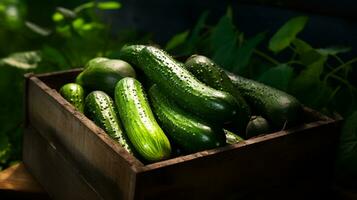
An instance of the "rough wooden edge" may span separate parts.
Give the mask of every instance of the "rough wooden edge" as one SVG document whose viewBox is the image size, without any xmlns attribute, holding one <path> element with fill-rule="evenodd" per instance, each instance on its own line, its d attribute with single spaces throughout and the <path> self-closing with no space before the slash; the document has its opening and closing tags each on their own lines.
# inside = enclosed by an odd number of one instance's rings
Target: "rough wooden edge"
<svg viewBox="0 0 357 200">
<path fill-rule="evenodd" d="M 31 75 L 32 76 L 36 76 L 34 77 L 40 78 L 52 76 L 59 75 L 67 74 L 68 73 L 79 72 L 83 70 L 83 68 L 77 68 L 73 69 L 65 70 L 53 72 L 44 73 L 33 75 L 35 74 L 30 73 Z"/>
<path fill-rule="evenodd" d="M 43 82 L 39 79 L 37 75 L 30 77 L 30 81 L 31 81 L 40 88 L 57 102 L 65 109 L 72 114 L 82 123 L 89 129 L 107 145 L 109 149 L 113 151 L 120 156 L 127 162 L 131 169 L 135 172 L 142 166 L 144 166 L 139 160 L 130 154 L 122 147 L 107 135 L 104 130 L 103 130 L 90 120 L 83 114 L 75 109 L 75 107 L 69 103 L 55 90 L 50 88 Z M 49 75 L 58 74 L 68 73 L 68 71 L 65 72 L 49 73 Z M 73 70 L 70 71 L 73 72 Z"/>
<path fill-rule="evenodd" d="M 192 160 L 199 158 L 206 157 L 215 156 L 222 153 L 232 150 L 244 147 L 250 145 L 262 142 L 292 134 L 298 133 L 304 130 L 312 129 L 321 126 L 336 123 L 338 123 L 338 121 L 332 119 L 326 116 L 325 116 L 314 110 L 309 108 L 304 108 L 305 111 L 317 116 L 319 117 L 319 120 L 286 130 L 284 130 L 268 134 L 252 138 L 235 144 L 227 145 L 223 147 L 207 150 L 195 153 L 174 158 L 150 164 L 147 165 L 141 168 L 140 172 L 144 172 L 168 166 L 173 165 Z"/>
<path fill-rule="evenodd" d="M 90 120 L 81 113 L 75 110 L 73 106 L 67 104 L 65 99 L 55 91 L 51 89 L 43 82 L 38 78 L 44 78 L 55 75 L 63 75 L 67 73 L 77 72 L 82 70 L 81 68 L 69 70 L 42 74 L 32 77 L 36 83 L 70 112 L 74 114 L 77 118 L 95 133 L 100 137 L 104 135 L 102 138 L 115 152 L 121 156 L 127 161 L 131 164 L 130 159 L 135 161 L 132 166 L 131 166 L 134 172 L 143 172 L 153 170 L 162 167 L 176 164 L 191 160 L 202 157 L 210 156 L 234 149 L 276 138 L 295 133 L 300 131 L 306 129 L 314 128 L 318 126 L 332 123 L 336 123 L 342 120 L 342 118 L 332 119 L 312 109 L 307 107 L 303 107 L 304 113 L 309 113 L 312 117 L 317 119 L 317 121 L 309 123 L 287 130 L 280 131 L 257 137 L 249 139 L 239 143 L 209 150 L 202 151 L 196 153 L 178 157 L 163 161 L 145 165 L 133 156 L 129 155 L 131 154 L 122 155 L 121 150 L 121 146 L 117 144 L 112 142 L 110 138 L 104 134 L 105 132 L 97 126 Z"/>
</svg>

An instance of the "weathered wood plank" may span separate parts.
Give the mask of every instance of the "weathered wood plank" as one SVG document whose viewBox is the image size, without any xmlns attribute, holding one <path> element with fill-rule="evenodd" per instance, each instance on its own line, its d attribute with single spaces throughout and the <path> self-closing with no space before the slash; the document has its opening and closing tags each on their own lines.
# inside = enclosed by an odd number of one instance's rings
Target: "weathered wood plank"
<svg viewBox="0 0 357 200">
<path fill-rule="evenodd" d="M 36 128 L 37 131 L 45 137 L 48 142 L 55 143 L 62 151 L 68 159 L 73 160 L 78 168 L 84 175 L 88 182 L 92 183 L 99 193 L 106 199 L 115 199 L 119 197 L 126 199 L 132 199 L 135 183 L 135 171 L 137 166 L 143 166 L 140 162 L 114 141 L 101 129 L 77 110 L 58 94 L 55 90 L 51 89 L 36 77 L 30 77 L 28 84 L 28 115 L 29 123 Z"/>
<path fill-rule="evenodd" d="M 333 157 L 334 145 L 337 140 L 339 123 L 310 109 L 306 108 L 302 117 L 306 123 L 300 126 L 250 139 L 240 143 L 210 150 L 204 151 L 151 164 L 145 165 L 125 151 L 119 144 L 115 142 L 101 129 L 79 112 L 55 91 L 66 82 L 73 81 L 79 70 L 65 72 L 53 73 L 30 77 L 27 84 L 28 100 L 28 121 L 47 142 L 56 146 L 56 151 L 69 161 L 88 183 L 105 199 L 168 199 L 204 199 L 240 198 L 244 199 L 258 190 L 265 194 L 273 194 L 274 188 L 278 190 L 287 184 L 299 183 L 306 179 L 315 180 L 321 180 L 322 186 L 329 183 Z"/>
<path fill-rule="evenodd" d="M 137 189 L 138 199 L 162 199 L 174 193 L 173 199 L 211 199 L 230 198 L 230 195 L 244 195 L 268 188 L 280 187 L 285 184 L 306 179 L 311 179 L 319 180 L 324 184 L 328 184 L 331 179 L 333 162 L 334 147 L 338 137 L 336 124 L 332 121 L 322 121 L 311 123 L 290 131 L 283 131 L 256 138 L 240 143 L 216 149 L 201 152 L 158 163 L 156 163 L 143 167 L 144 171 L 138 173 L 137 178 Z M 329 185 L 322 185 L 327 188 Z"/>
<path fill-rule="evenodd" d="M 38 183 L 28 172 L 26 168 L 24 166 L 22 162 L 15 164 L 4 170 L 0 172 L 0 191 L 3 190 L 10 190 L 23 192 L 36 193 L 45 193 L 41 186 Z"/>
<path fill-rule="evenodd" d="M 24 134 L 23 155 L 23 160 L 26 166 L 32 174 L 36 177 L 43 187 L 50 195 L 54 199 L 79 199 L 77 200 L 103 199 L 86 181 L 78 170 L 69 162 L 64 158 L 62 154 L 58 152 L 55 144 L 51 143 L 30 127 L 28 127 Z"/>
</svg>

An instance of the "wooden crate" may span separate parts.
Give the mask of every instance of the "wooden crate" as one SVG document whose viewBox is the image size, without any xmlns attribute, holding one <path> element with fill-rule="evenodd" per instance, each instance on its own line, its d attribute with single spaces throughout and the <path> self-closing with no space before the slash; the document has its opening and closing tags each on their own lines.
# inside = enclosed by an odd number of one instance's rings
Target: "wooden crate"
<svg viewBox="0 0 357 200">
<path fill-rule="evenodd" d="M 259 193 L 266 194 L 272 191 L 279 191 L 286 185 L 296 186 L 302 184 L 319 182 L 320 186 L 328 184 L 331 175 L 334 147 L 337 139 L 340 120 L 335 120 L 322 115 L 308 108 L 304 108 L 304 124 L 291 129 L 277 132 L 254 138 L 232 145 L 200 152 L 146 165 L 129 154 L 98 127 L 81 113 L 75 110 L 57 91 L 65 83 L 72 82 L 81 69 L 37 75 L 27 75 L 27 129 L 24 139 L 23 157 L 25 165 L 54 199 L 235 199 L 239 198 L 246 199 Z"/>
</svg>

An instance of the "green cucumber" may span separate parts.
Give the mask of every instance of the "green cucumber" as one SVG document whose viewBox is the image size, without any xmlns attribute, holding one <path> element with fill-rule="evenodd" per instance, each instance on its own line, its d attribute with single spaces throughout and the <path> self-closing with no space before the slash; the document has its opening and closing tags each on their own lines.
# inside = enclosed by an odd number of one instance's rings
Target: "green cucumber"
<svg viewBox="0 0 357 200">
<path fill-rule="evenodd" d="M 135 66 L 139 65 L 138 64 L 138 59 L 140 51 L 146 47 L 145 45 L 124 45 L 119 52 L 119 58 L 124 60 Z"/>
<path fill-rule="evenodd" d="M 109 60 L 94 58 L 98 60 L 90 60 L 86 67 L 77 77 L 75 82 L 79 84 L 90 91 L 97 90 L 103 91 L 113 97 L 115 85 L 118 81 L 124 77 L 135 77 L 136 73 L 130 64 L 122 60 L 108 59 Z"/>
<path fill-rule="evenodd" d="M 221 146 L 225 144 L 225 136 L 223 131 L 220 127 L 216 127 L 187 112 L 183 110 L 179 107 L 170 99 L 165 96 L 155 84 L 149 89 L 149 96 L 153 110 L 160 124 L 164 131 L 168 134 L 169 138 L 183 150 L 187 153 L 191 153 L 203 150 L 215 148 Z"/>
<path fill-rule="evenodd" d="M 109 58 L 101 57 L 98 57 L 94 58 L 88 61 L 85 66 L 84 68 L 88 68 L 88 67 L 99 63 L 105 61 L 109 60 Z"/>
<path fill-rule="evenodd" d="M 301 115 L 302 110 L 302 106 L 298 100 L 294 97 L 280 90 L 271 87 L 253 80 L 241 77 L 228 72 L 226 73 L 230 78 L 236 87 L 251 106 L 251 108 L 254 108 L 258 114 L 269 120 L 272 124 L 278 128 L 281 128 L 288 124 L 289 125 L 294 125 L 298 122 Z"/>
<path fill-rule="evenodd" d="M 244 141 L 244 139 L 238 135 L 228 130 L 224 129 L 222 130 L 224 131 L 226 138 L 226 143 L 229 144 L 234 144 L 239 142 Z"/>
<path fill-rule="evenodd" d="M 152 162 L 170 158 L 171 148 L 170 143 L 165 134 L 156 121 L 145 94 L 141 83 L 133 78 L 127 77 L 118 82 L 115 89 L 115 100 L 120 116 L 129 139 L 139 154 L 148 161 Z"/>
<path fill-rule="evenodd" d="M 64 85 L 63 85 L 59 91 L 61 95 L 77 109 L 81 112 L 83 113 L 84 109 L 84 100 L 85 94 L 84 90 L 81 85 L 74 83 L 69 83 Z"/>
<path fill-rule="evenodd" d="M 237 101 L 229 93 L 217 90 L 210 87 L 201 82 L 196 78 L 186 69 L 163 50 L 152 47 L 143 48 L 138 55 L 138 66 L 153 82 L 157 84 L 159 88 L 177 102 L 180 106 L 189 111 L 190 111 L 204 119 L 211 120 L 209 121 L 220 123 L 231 121 L 237 111 Z"/>
<path fill-rule="evenodd" d="M 108 134 L 112 138 L 116 141 L 124 148 L 130 153 L 133 154 L 133 149 L 130 143 L 121 126 L 120 121 L 118 118 L 116 109 L 113 101 L 110 96 L 105 93 L 101 91 L 94 91 L 87 95 L 85 102 L 85 115 L 92 120 Z"/>
<path fill-rule="evenodd" d="M 218 65 L 208 58 L 204 56 L 198 55 L 193 55 L 187 59 L 185 63 L 185 67 L 197 78 L 204 83 L 213 88 L 219 90 L 227 92 L 231 94 L 235 98 L 238 103 L 237 116 L 233 122 L 237 127 L 238 131 L 244 131 L 248 122 L 250 118 L 251 112 L 249 106 L 239 92 L 235 87 L 229 78 L 225 73 Z"/>
<path fill-rule="evenodd" d="M 252 116 L 247 126 L 246 133 L 246 138 L 249 138 L 257 136 L 262 134 L 266 134 L 270 132 L 270 127 L 268 121 L 264 118 L 260 116 Z"/>
</svg>

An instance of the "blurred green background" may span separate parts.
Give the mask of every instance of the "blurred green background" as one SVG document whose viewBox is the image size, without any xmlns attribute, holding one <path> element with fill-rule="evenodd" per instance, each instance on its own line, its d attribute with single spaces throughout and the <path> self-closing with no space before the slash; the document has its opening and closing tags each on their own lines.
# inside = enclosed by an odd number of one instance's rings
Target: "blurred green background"
<svg viewBox="0 0 357 200">
<path fill-rule="evenodd" d="M 337 176 L 345 180 L 354 180 L 357 176 L 357 131 L 356 78 L 356 62 L 357 32 L 356 19 L 349 8 L 356 4 L 351 1 L 330 1 L 344 7 L 333 10 L 317 2 L 299 1 L 300 3 L 273 1 L 194 1 L 110 1 L 59 0 L 44 1 L 16 0 L 1 0 L 0 6 L 0 170 L 21 159 L 21 140 L 24 127 L 24 83 L 23 74 L 29 72 L 41 73 L 81 67 L 92 57 L 103 56 L 115 58 L 123 44 L 155 44 L 178 56 L 188 56 L 195 53 L 203 54 L 210 57 L 227 70 L 257 80 L 285 91 L 297 97 L 301 102 L 330 116 L 341 115 L 346 119 L 341 136 L 336 162 Z M 301 9 L 304 4 L 313 6 L 308 10 Z"/>
</svg>

